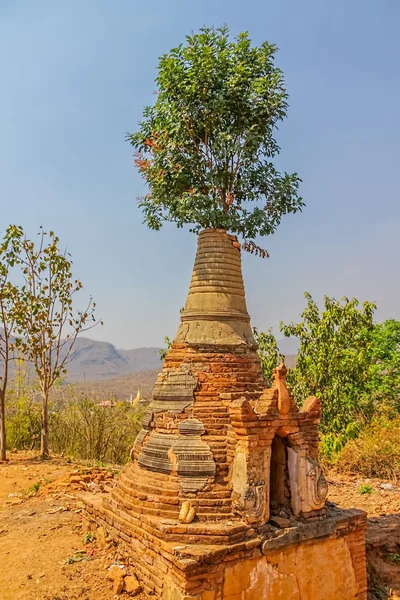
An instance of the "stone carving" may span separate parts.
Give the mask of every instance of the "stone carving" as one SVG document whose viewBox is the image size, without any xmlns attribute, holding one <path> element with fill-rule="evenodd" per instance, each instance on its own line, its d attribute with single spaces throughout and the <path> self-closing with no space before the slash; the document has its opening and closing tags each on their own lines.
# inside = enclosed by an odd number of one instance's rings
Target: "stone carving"
<svg viewBox="0 0 400 600">
<path fill-rule="evenodd" d="M 181 509 L 179 515 L 179 520 L 187 524 L 193 521 L 194 518 L 196 513 L 195 509 L 190 502 L 191 501 L 183 501 Z"/>
<path fill-rule="evenodd" d="M 166 411 L 173 413 L 179 413 L 184 411 L 184 409 L 192 405 L 194 400 L 193 393 L 198 381 L 194 378 L 189 369 L 184 367 L 177 371 L 162 371 L 158 377 L 153 392 L 153 399 L 151 403 L 151 410 L 155 412 Z"/>
<path fill-rule="evenodd" d="M 286 379 L 287 369 L 284 364 L 280 364 L 274 371 L 274 376 L 275 386 L 278 391 L 278 409 L 280 414 L 285 415 L 289 413 L 291 405 L 291 401 L 290 397 L 289 392 L 286 385 Z"/>
<path fill-rule="evenodd" d="M 266 510 L 266 501 L 267 497 L 265 481 L 262 481 L 250 484 L 245 492 L 243 504 L 243 509 L 247 523 L 253 524 L 263 522 Z"/>
<path fill-rule="evenodd" d="M 200 437 L 204 432 L 204 427 L 201 421 L 194 419 L 189 419 L 180 422 L 178 426 L 180 434 L 179 438 L 174 443 L 172 449 L 176 459 L 176 467 L 181 487 L 184 492 L 196 492 L 203 488 L 209 480 L 214 478 L 216 468 L 212 453 L 208 445 Z"/>
<path fill-rule="evenodd" d="M 328 491 L 328 485 L 321 468 L 318 462 L 310 458 L 307 458 L 307 480 L 308 496 L 311 507 L 312 505 L 312 510 L 317 510 L 323 508 Z"/>
<path fill-rule="evenodd" d="M 269 517 L 269 486 L 266 484 L 269 479 L 271 447 L 267 447 L 257 452 L 248 452 L 248 449 L 238 447 L 233 461 L 232 474 L 232 506 L 234 511 L 246 519 L 249 524 L 264 523 Z"/>
<path fill-rule="evenodd" d="M 169 474 L 173 471 L 173 465 L 169 453 L 170 449 L 178 438 L 178 436 L 173 434 L 164 434 L 153 432 L 149 435 L 149 440 L 140 453 L 138 457 L 138 462 L 140 466 L 148 470 Z"/>
<path fill-rule="evenodd" d="M 288 463 L 291 492 L 292 508 L 294 515 L 298 516 L 302 513 L 308 513 L 312 511 L 319 510 L 324 507 L 328 489 L 328 485 L 321 468 L 318 462 L 306 456 L 295 451 L 291 448 L 288 448 Z"/>
<path fill-rule="evenodd" d="M 250 483 L 247 487 L 243 496 L 236 493 L 233 494 L 232 501 L 232 505 L 234 512 L 243 515 L 248 523 L 251 524 L 264 523 L 267 518 L 267 488 L 264 480 L 256 483 Z"/>
</svg>

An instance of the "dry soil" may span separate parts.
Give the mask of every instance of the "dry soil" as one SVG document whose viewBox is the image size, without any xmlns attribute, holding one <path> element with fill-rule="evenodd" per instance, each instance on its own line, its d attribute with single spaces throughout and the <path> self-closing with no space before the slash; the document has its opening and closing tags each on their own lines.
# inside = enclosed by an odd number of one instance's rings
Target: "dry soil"
<svg viewBox="0 0 400 600">
<path fill-rule="evenodd" d="M 9 455 L 9 462 L 0 464 L 0 600 L 111 600 L 114 596 L 111 582 L 106 579 L 108 569 L 115 562 L 121 562 L 117 547 L 100 539 L 86 541 L 82 527 L 79 487 L 69 481 L 78 467 L 84 472 L 94 491 L 105 482 L 99 484 L 99 469 L 94 469 L 88 464 L 75 464 L 59 457 L 43 462 L 31 454 L 14 453 Z M 356 507 L 368 511 L 367 551 L 369 576 L 369 600 L 400 599 L 400 487 L 393 482 L 363 479 L 358 476 L 345 476 L 332 472 L 327 475 L 330 483 L 329 500 L 343 507 Z M 111 470 L 104 470 L 107 487 L 112 485 Z M 142 594 L 137 597 L 142 600 L 146 597 Z"/>
</svg>

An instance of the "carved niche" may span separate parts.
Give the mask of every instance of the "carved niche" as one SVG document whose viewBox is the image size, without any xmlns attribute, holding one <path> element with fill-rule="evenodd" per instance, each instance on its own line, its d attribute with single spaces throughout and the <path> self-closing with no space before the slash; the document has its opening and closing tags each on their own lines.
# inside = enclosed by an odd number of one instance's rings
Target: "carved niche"
<svg viewBox="0 0 400 600">
<path fill-rule="evenodd" d="M 184 492 L 196 492 L 202 489 L 206 485 L 209 480 L 214 478 L 215 474 L 216 468 L 212 453 L 208 444 L 201 440 L 201 436 L 204 432 L 204 426 L 201 421 L 193 418 L 180 422 L 178 426 L 180 436 L 174 443 L 172 449 L 176 463 L 176 468 L 181 487 Z"/>
</svg>

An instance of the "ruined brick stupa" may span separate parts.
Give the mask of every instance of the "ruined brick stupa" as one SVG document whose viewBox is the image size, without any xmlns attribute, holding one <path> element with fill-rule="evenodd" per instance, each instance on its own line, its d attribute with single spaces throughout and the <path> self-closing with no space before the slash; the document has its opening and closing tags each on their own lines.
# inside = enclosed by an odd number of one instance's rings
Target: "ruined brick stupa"
<svg viewBox="0 0 400 600">
<path fill-rule="evenodd" d="M 321 412 L 320 400 L 310 396 L 298 410 L 286 387 L 286 369 L 283 364 L 275 370 L 273 388 L 266 389 L 247 310 L 241 269 L 240 246 L 234 237 L 221 230 L 205 230 L 198 235 L 198 248 L 189 293 L 178 331 L 157 381 L 131 456 L 133 460 L 123 470 L 111 496 L 101 499 L 86 497 L 85 519 L 102 526 L 124 547 L 145 590 L 167 600 L 267 599 L 308 600 L 360 600 L 366 598 L 365 550 L 364 543 L 365 515 L 359 511 L 342 511 L 326 506 L 327 484 L 318 462 L 318 428 Z"/>
</svg>

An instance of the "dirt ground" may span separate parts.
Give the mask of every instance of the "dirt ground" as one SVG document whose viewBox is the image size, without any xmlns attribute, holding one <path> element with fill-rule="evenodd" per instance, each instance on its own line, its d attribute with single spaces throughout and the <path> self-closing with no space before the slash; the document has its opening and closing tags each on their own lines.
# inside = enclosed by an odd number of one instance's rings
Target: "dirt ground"
<svg viewBox="0 0 400 600">
<path fill-rule="evenodd" d="M 112 583 L 106 577 L 109 567 L 120 560 L 117 547 L 100 540 L 86 541 L 82 528 L 80 500 L 76 497 L 79 486 L 69 483 L 76 469 L 81 468 L 89 481 L 93 470 L 90 465 L 71 463 L 64 459 L 58 458 L 42 462 L 32 455 L 16 453 L 9 456 L 9 462 L 0 464 L 0 600 L 110 600 L 115 597 Z M 400 596 L 400 486 L 390 482 L 363 479 L 356 476 L 344 476 L 330 472 L 328 476 L 329 484 L 329 500 L 343 507 L 356 507 L 368 511 L 367 551 L 369 570 L 369 600 L 398 600 Z M 104 470 L 107 480 L 104 484 L 111 486 L 113 475 L 110 470 Z M 144 600 L 145 596 L 141 594 L 135 598 Z M 91 483 L 96 489 L 97 483 Z"/>
<path fill-rule="evenodd" d="M 116 549 L 103 546 L 96 540 L 85 544 L 80 511 L 80 501 L 74 496 L 76 492 L 71 485 L 52 486 L 52 482 L 62 480 L 65 475 L 76 469 L 79 465 L 69 463 L 63 459 L 54 459 L 43 462 L 32 456 L 11 453 L 9 463 L 0 464 L 0 600 L 90 600 L 109 600 L 114 598 L 113 585 L 106 577 L 108 569 L 119 557 Z M 143 600 L 144 595 L 140 594 L 137 598 Z"/>
</svg>

